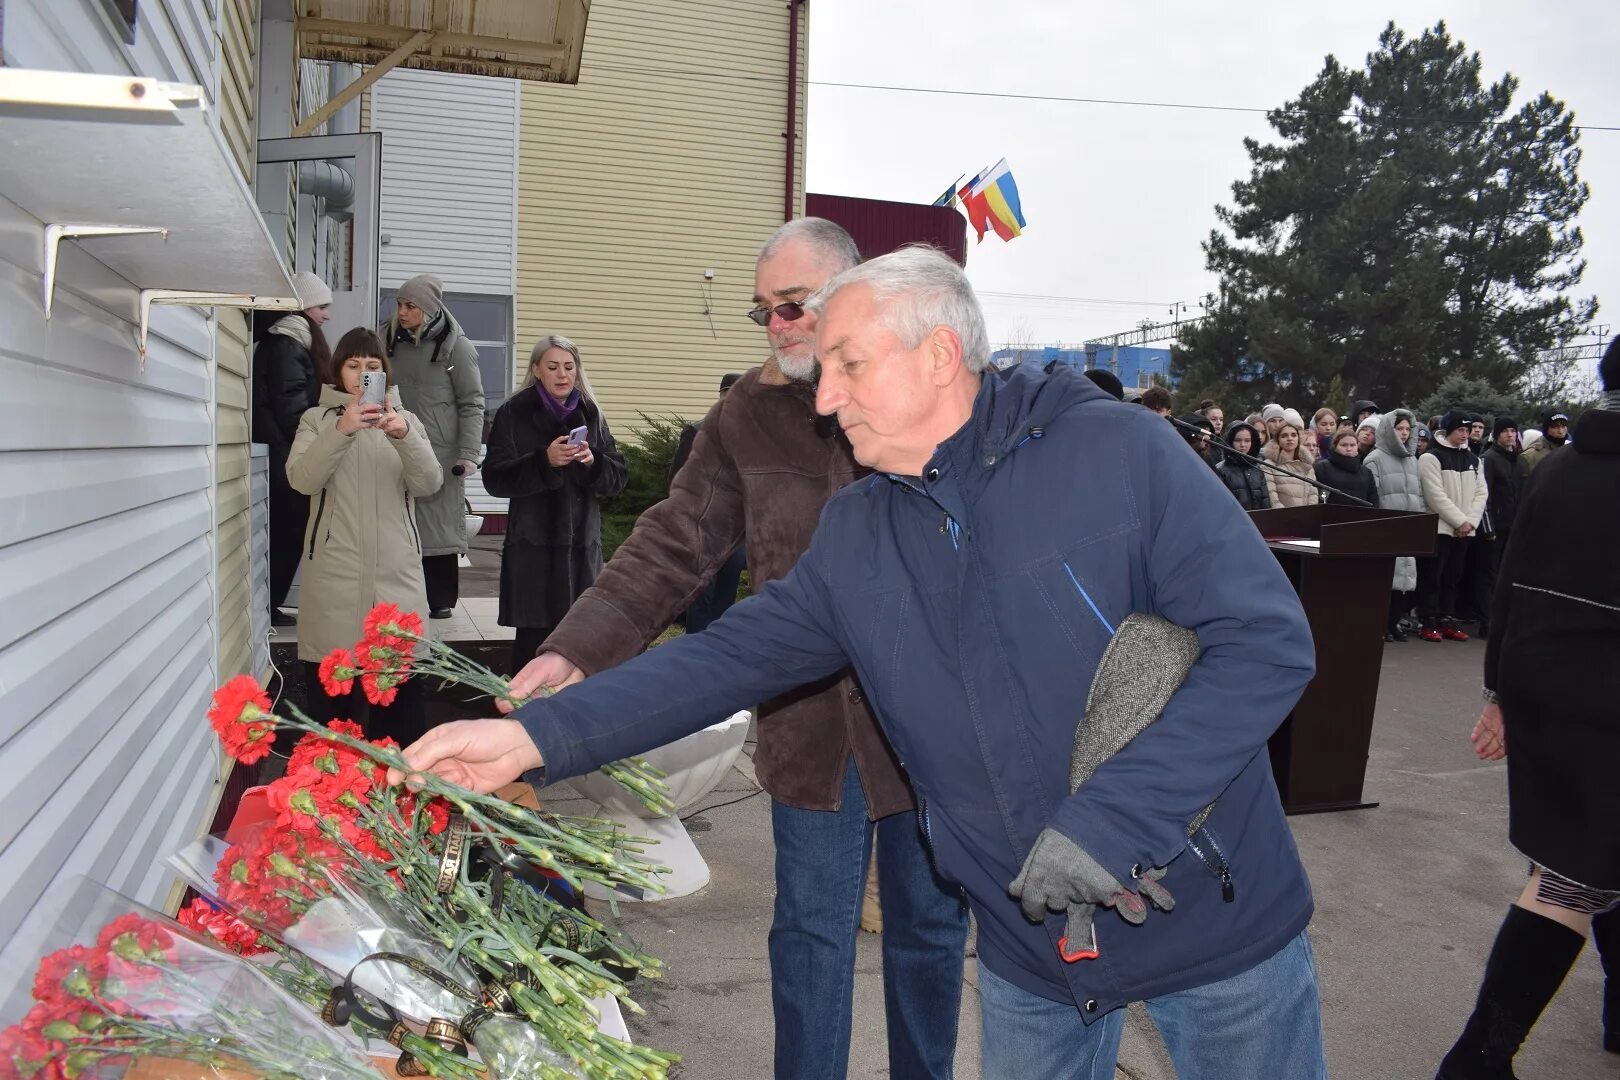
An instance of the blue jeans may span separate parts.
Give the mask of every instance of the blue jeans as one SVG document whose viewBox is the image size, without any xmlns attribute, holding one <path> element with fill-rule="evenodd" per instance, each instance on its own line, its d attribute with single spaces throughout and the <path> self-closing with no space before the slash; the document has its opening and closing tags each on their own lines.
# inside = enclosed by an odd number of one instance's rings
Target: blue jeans
<svg viewBox="0 0 1620 1080">
<path fill-rule="evenodd" d="M 1145 1004 L 1165 1042 L 1179 1076 L 1191 1080 L 1254 1080 L 1260 1078 L 1327 1080 L 1316 970 L 1308 939 L 1303 932 L 1280 951 L 1249 970 L 1219 982 L 1147 1000 Z M 1122 1007 L 1086 1026 L 1075 1004 L 1054 1001 L 1026 992 L 979 966 L 979 983 L 983 1023 L 982 1064 L 984 1080 L 1113 1080 L 1126 1014 Z"/>
<path fill-rule="evenodd" d="M 883 909 L 882 953 L 890 1071 L 894 1080 L 925 1080 L 952 1077 L 969 916 L 963 895 L 937 878 L 922 840 L 915 811 L 894 815 L 874 824 L 867 820 L 867 806 L 852 757 L 847 770 L 840 809 L 834 812 L 803 810 L 772 802 L 777 892 L 769 943 L 775 1034 L 775 1080 L 844 1080 L 851 1038 L 856 940 L 868 864 L 875 831 L 880 895 Z"/>
<path fill-rule="evenodd" d="M 718 569 L 706 588 L 693 600 L 686 613 L 686 631 L 690 633 L 700 632 L 716 621 L 735 603 L 741 575 L 746 568 L 746 553 L 744 547 L 739 546 Z"/>
</svg>

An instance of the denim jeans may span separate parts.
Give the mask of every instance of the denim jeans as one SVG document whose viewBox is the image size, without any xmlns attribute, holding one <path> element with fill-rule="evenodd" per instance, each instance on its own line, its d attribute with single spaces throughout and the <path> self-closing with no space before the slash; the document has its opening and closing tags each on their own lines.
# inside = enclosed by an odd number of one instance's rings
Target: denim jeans
<svg viewBox="0 0 1620 1080">
<path fill-rule="evenodd" d="M 690 633 L 700 632 L 719 619 L 735 602 L 741 576 L 746 567 L 746 552 L 744 547 L 739 546 L 718 569 L 706 588 L 693 600 L 686 613 L 686 631 Z"/>
<path fill-rule="evenodd" d="M 894 1080 L 927 1080 L 952 1077 L 968 922 L 964 896 L 935 875 L 913 811 L 891 816 L 874 825 L 866 819 L 867 805 L 851 758 L 838 812 L 803 810 L 772 802 L 777 892 L 769 943 L 775 1034 L 776 1080 L 844 1080 L 851 1038 L 856 940 L 869 856 L 876 833 L 877 863 L 883 916 L 882 951 L 890 1072 Z"/>
<path fill-rule="evenodd" d="M 1165 1042 L 1179 1076 L 1188 1080 L 1327 1079 L 1316 971 L 1308 939 L 1304 932 L 1272 956 L 1249 970 L 1215 983 L 1147 1000 L 1145 1004 Z M 1086 1026 L 1076 1005 L 1034 996 L 980 966 L 979 983 L 983 1023 L 982 1062 L 984 1080 L 1113 1080 L 1126 1012 L 1120 1008 Z"/>
</svg>

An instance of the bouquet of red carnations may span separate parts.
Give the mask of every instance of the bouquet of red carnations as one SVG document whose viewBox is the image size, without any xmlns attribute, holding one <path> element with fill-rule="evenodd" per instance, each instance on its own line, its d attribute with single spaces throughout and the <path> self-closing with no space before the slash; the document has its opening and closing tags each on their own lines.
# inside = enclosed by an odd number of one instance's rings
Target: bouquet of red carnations
<svg viewBox="0 0 1620 1080">
<path fill-rule="evenodd" d="M 8 948 L 9 955 L 41 956 L 32 986 L 32 1002 L 8 1002 L 4 1016 L 18 1020 L 0 1033 L 0 1080 L 62 1080 L 121 1076 L 135 1058 L 154 1058 L 193 1062 L 213 1068 L 240 1068 L 264 1077 L 309 1080 L 378 1080 L 378 1074 L 359 1045 L 345 1034 L 323 1024 L 274 977 L 250 963 L 202 941 L 185 928 L 96 883 L 81 878 L 51 903 L 52 915 L 32 919 Z"/>
<path fill-rule="evenodd" d="M 456 787 L 431 774 L 412 778 L 417 790 L 386 785 L 387 768 L 406 768 L 398 745 L 366 740 L 358 725 L 338 720 L 323 728 L 292 707 L 276 715 L 258 682 L 242 675 L 217 691 L 209 719 L 228 751 L 246 763 L 268 755 L 279 727 L 304 732 L 267 796 L 276 819 L 232 847 L 206 837 L 178 855 L 175 864 L 212 903 L 195 917 L 223 943 L 241 948 L 279 947 L 311 960 L 331 981 L 323 1012 L 329 1022 L 421 1033 L 452 1054 L 472 1043 L 496 1077 L 662 1077 L 674 1057 L 632 1044 L 603 1019 L 621 1004 L 639 1013 L 624 984 L 638 974 L 657 975 L 660 967 L 547 885 L 551 879 L 657 890 L 656 870 L 635 859 L 639 847 L 614 824 L 542 813 Z M 504 681 L 438 643 L 425 643 L 415 618 L 383 606 L 366 621 L 366 639 L 322 667 L 331 693 L 347 693 L 346 681 L 358 677 L 371 699 L 384 703 L 403 679 L 426 674 L 504 694 Z M 636 762 L 619 763 L 614 775 L 640 794 L 659 800 L 658 778 Z M 404 1062 L 443 1076 L 432 1061 L 412 1053 Z"/>
</svg>

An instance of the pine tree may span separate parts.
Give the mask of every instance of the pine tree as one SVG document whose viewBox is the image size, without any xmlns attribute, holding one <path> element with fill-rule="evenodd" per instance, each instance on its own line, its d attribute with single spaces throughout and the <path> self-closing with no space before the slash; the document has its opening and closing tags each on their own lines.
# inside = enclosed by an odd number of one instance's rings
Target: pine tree
<svg viewBox="0 0 1620 1080">
<path fill-rule="evenodd" d="M 1183 333 L 1173 370 L 1200 385 L 1227 383 L 1238 396 L 1319 403 L 1336 376 L 1352 395 L 1391 403 L 1418 399 L 1450 375 L 1511 385 L 1525 356 L 1592 320 L 1596 301 L 1569 298 L 1584 272 L 1580 232 L 1572 223 L 1589 195 L 1578 176 L 1579 134 L 1565 105 L 1544 93 L 1509 115 L 1519 83 L 1510 75 L 1485 86 L 1479 56 L 1451 39 L 1443 21 L 1413 40 L 1389 23 L 1362 70 L 1349 70 L 1332 56 L 1298 98 L 1267 114 L 1278 141 L 1245 140 L 1252 173 L 1233 185 L 1233 206 L 1216 207 L 1220 226 L 1204 244 L 1208 268 L 1220 274 L 1220 292 L 1207 318 Z"/>
</svg>

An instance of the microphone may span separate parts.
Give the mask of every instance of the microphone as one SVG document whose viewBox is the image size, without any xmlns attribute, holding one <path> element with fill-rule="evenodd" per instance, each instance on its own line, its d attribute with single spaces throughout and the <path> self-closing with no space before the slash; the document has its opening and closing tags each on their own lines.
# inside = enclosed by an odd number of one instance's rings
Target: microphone
<svg viewBox="0 0 1620 1080">
<path fill-rule="evenodd" d="M 1375 504 L 1320 482 L 1312 477 L 1306 477 L 1281 468 L 1271 461 L 1239 452 L 1226 443 L 1221 443 L 1223 455 L 1237 458 L 1278 475 L 1285 475 L 1304 482 L 1319 491 L 1334 493 L 1354 503 L 1372 508 L 1378 508 Z M 1176 427 L 1218 441 L 1213 433 L 1196 425 L 1186 423 L 1173 417 L 1165 417 Z"/>
</svg>

